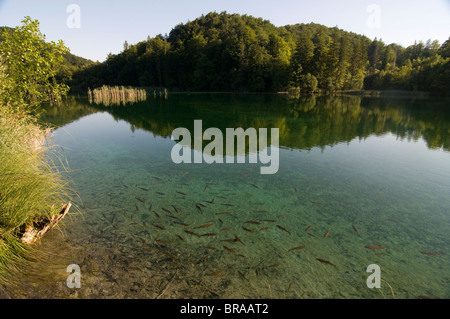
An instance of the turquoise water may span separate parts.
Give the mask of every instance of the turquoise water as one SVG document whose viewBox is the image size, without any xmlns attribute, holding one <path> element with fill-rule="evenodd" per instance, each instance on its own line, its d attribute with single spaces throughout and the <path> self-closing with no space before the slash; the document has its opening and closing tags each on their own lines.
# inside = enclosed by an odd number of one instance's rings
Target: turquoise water
<svg viewBox="0 0 450 319">
<path fill-rule="evenodd" d="M 61 147 L 71 170 L 70 176 L 77 194 L 74 202 L 79 213 L 66 221 L 61 235 L 55 234 L 44 240 L 43 248 L 59 252 L 24 277 L 24 291 L 15 293 L 20 296 L 83 298 L 415 298 L 420 296 L 449 298 L 450 160 L 450 115 L 446 103 L 437 101 L 346 97 L 329 97 L 292 99 L 282 96 L 261 95 L 181 94 L 124 107 L 94 108 L 82 101 L 72 101 L 64 108 L 49 109 L 44 120 L 59 126 L 54 135 L 54 142 Z M 272 175 L 260 175 L 261 164 L 173 164 L 170 154 L 175 142 L 169 138 L 174 128 L 185 127 L 192 131 L 195 119 L 203 119 L 203 128 L 216 127 L 225 132 L 226 128 L 280 128 L 279 171 Z M 70 262 L 81 266 L 82 289 L 68 289 L 65 284 L 65 269 Z M 368 289 L 366 268 L 373 263 L 381 268 L 381 288 Z"/>
</svg>

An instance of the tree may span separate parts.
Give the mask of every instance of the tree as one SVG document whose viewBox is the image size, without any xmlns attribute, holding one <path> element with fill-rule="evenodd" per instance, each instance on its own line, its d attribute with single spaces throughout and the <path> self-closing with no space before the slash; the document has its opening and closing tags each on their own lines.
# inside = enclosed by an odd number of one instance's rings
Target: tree
<svg viewBox="0 0 450 319">
<path fill-rule="evenodd" d="M 45 43 L 45 36 L 40 33 L 39 28 L 39 22 L 28 17 L 22 20 L 23 25 L 14 29 L 13 32 L 3 32 L 2 36 L 4 40 L 0 44 L 0 59 L 5 78 L 0 83 L 0 102 L 3 107 L 8 107 L 18 110 L 32 111 L 43 102 L 59 100 L 61 96 L 66 94 L 69 88 L 64 84 L 58 84 L 55 79 L 58 68 L 63 62 L 64 56 L 68 51 L 61 40 L 57 43 L 53 42 Z"/>
<path fill-rule="evenodd" d="M 441 46 L 439 50 L 439 54 L 444 58 L 450 58 L 450 38 L 444 42 Z"/>
<path fill-rule="evenodd" d="M 308 29 L 303 29 L 297 41 L 295 51 L 291 57 L 291 61 L 292 75 L 294 82 L 298 83 L 301 76 L 310 72 L 311 68 L 311 62 L 314 56 L 314 45 L 311 39 L 311 36 Z"/>
</svg>

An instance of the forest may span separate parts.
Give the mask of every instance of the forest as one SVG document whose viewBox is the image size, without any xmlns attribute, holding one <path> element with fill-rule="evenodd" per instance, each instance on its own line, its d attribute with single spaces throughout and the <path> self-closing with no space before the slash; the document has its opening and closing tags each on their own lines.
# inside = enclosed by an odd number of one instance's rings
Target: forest
<svg viewBox="0 0 450 319">
<path fill-rule="evenodd" d="M 246 15 L 213 12 L 188 22 L 175 26 L 168 35 L 160 35 L 135 44 L 128 44 L 125 40 L 123 52 L 116 54 L 109 54 L 105 62 L 92 64 L 88 67 L 74 73 L 69 85 L 73 90 L 81 92 L 104 85 L 121 85 L 147 87 L 162 87 L 180 91 L 205 91 L 270 92 L 289 91 L 306 93 L 321 92 L 330 93 L 349 90 L 393 90 L 428 91 L 437 94 L 448 94 L 450 82 L 450 39 L 441 45 L 437 41 L 417 42 L 406 48 L 396 44 L 386 44 L 380 39 L 371 40 L 365 36 L 342 30 L 336 27 L 330 28 L 316 23 L 289 25 L 278 28 L 267 20 Z"/>
<path fill-rule="evenodd" d="M 67 53 L 55 77 L 57 81 L 67 84 L 73 93 L 86 94 L 87 90 L 109 85 L 167 88 L 174 91 L 239 92 L 287 92 L 304 94 L 367 90 L 397 90 L 430 92 L 435 95 L 450 95 L 450 39 L 441 44 L 437 41 L 417 42 L 405 48 L 397 44 L 386 44 L 380 39 L 371 40 L 365 36 L 342 30 L 337 27 L 330 28 L 316 23 L 288 25 L 279 28 L 267 20 L 246 15 L 213 12 L 188 22 L 175 26 L 168 35 L 159 35 L 134 44 L 129 44 L 125 41 L 123 51 L 117 54 L 110 54 L 103 63 L 95 62 Z"/>
</svg>

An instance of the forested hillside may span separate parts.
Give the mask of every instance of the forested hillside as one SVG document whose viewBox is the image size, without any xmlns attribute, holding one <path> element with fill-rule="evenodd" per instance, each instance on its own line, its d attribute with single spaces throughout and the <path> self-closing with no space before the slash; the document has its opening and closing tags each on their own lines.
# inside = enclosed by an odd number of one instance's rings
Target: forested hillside
<svg viewBox="0 0 450 319">
<path fill-rule="evenodd" d="M 149 38 L 136 44 L 124 43 L 124 51 L 116 55 L 110 54 L 104 63 L 96 63 L 75 73 L 69 84 L 74 91 L 86 92 L 88 87 L 92 89 L 104 85 L 117 85 L 153 87 L 164 87 L 175 90 L 260 92 L 299 91 L 303 93 L 369 89 L 394 89 L 420 91 L 430 91 L 437 94 L 447 94 L 450 90 L 450 40 L 441 45 L 437 41 L 419 42 L 405 48 L 396 44 L 387 44 L 377 39 L 372 40 L 364 36 L 338 29 L 312 23 L 276 27 L 267 20 L 246 15 L 213 12 L 189 22 L 175 26 L 169 35 Z"/>
</svg>

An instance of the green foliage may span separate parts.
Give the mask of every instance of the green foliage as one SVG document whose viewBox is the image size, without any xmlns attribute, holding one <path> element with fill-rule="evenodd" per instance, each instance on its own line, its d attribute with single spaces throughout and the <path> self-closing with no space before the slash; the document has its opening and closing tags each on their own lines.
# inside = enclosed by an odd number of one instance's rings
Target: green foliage
<svg viewBox="0 0 450 319">
<path fill-rule="evenodd" d="M 26 226 L 45 221 L 61 210 L 63 204 L 67 204 L 69 198 L 67 184 L 59 170 L 65 166 L 54 161 L 61 158 L 54 148 L 48 144 L 46 137 L 50 130 L 40 127 L 30 113 L 36 111 L 36 107 L 42 102 L 56 99 L 67 92 L 68 86 L 57 83 L 54 77 L 67 51 L 62 42 L 56 43 L 45 43 L 45 38 L 39 31 L 39 23 L 27 17 L 23 20 L 23 26 L 14 29 L 4 28 L 1 35 L 0 44 L 0 284 L 11 278 L 11 272 L 22 262 L 28 259 L 32 248 L 20 240 Z"/>
<path fill-rule="evenodd" d="M 7 112 L 7 108 L 0 108 L 0 241 L 0 284 L 4 281 L 8 274 L 20 262 L 26 259 L 31 248 L 21 242 L 19 238 L 23 232 L 25 225 L 51 216 L 59 211 L 69 200 L 67 182 L 63 178 L 54 160 L 58 155 L 55 149 L 44 143 L 47 131 L 39 127 L 31 117 L 16 113 Z"/>
<path fill-rule="evenodd" d="M 376 39 L 372 41 L 364 36 L 338 29 L 312 23 L 277 27 L 266 20 L 246 15 L 213 12 L 186 23 L 175 26 L 168 36 L 159 35 L 133 45 L 128 43 L 120 54 L 110 55 L 105 63 L 97 64 L 75 73 L 70 87 L 85 93 L 88 87 L 95 88 L 104 85 L 166 87 L 176 90 L 209 91 L 236 91 L 269 92 L 284 91 L 290 88 L 299 88 L 303 93 L 369 89 L 406 89 L 445 92 L 445 85 L 436 81 L 426 82 L 432 75 L 442 79 L 442 75 L 437 75 L 438 70 L 447 74 L 445 69 L 449 48 L 448 41 L 440 47 L 438 41 L 419 42 L 407 48 L 394 44 L 386 45 L 383 41 Z"/>
<path fill-rule="evenodd" d="M 0 103 L 5 107 L 11 107 L 17 110 L 23 110 L 32 111 L 43 102 L 57 100 L 68 91 L 68 85 L 57 83 L 55 76 L 57 72 L 57 68 L 63 63 L 64 56 L 68 51 L 61 40 L 57 43 L 53 42 L 45 43 L 45 36 L 40 33 L 39 28 L 39 21 L 26 17 L 22 22 L 22 26 L 16 28 L 11 32 L 4 29 L 0 46 L 0 59 L 4 78 L 0 83 Z"/>
</svg>

